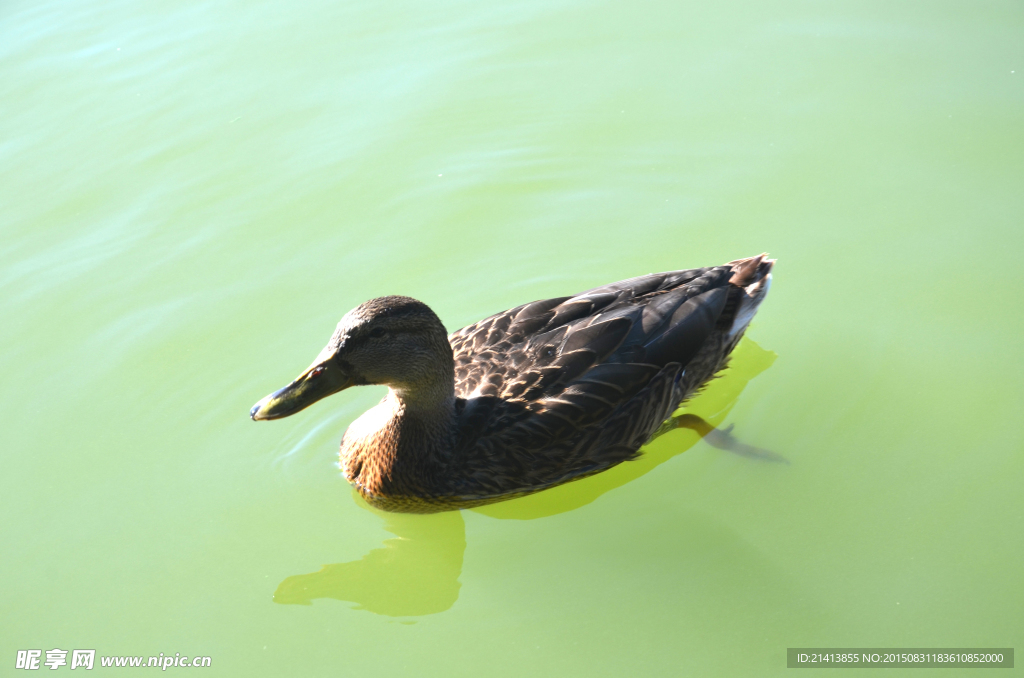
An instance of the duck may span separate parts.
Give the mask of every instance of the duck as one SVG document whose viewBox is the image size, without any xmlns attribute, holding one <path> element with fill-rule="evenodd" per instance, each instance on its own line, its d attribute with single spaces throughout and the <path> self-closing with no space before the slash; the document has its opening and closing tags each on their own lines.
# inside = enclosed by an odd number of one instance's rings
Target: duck
<svg viewBox="0 0 1024 678">
<path fill-rule="evenodd" d="M 429 305 L 407 296 L 386 296 L 366 301 L 344 315 L 323 351 L 293 382 L 259 400 L 249 412 L 254 421 L 285 418 L 332 394 L 360 385 L 385 385 L 389 389 L 382 401 L 352 422 L 341 440 L 339 465 L 344 477 L 371 506 L 385 511 L 427 513 L 474 507 L 530 494 L 598 473 L 637 457 L 644 444 L 671 427 L 673 413 L 727 365 L 728 359 L 769 291 L 775 261 L 762 254 L 716 266 L 643 275 L 571 295 L 534 301 L 496 314 L 449 334 Z"/>
</svg>

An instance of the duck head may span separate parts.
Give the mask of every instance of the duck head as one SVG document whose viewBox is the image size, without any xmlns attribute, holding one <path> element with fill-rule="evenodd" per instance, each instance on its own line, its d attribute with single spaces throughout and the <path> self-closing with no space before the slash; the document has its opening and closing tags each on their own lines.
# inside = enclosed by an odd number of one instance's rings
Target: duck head
<svg viewBox="0 0 1024 678">
<path fill-rule="evenodd" d="M 410 297 L 388 296 L 367 301 L 345 315 L 327 345 L 308 368 L 291 383 L 260 400 L 249 412 L 253 420 L 277 419 L 291 415 L 328 396 L 352 386 L 371 384 L 386 384 L 402 399 L 411 400 L 453 397 L 454 382 L 452 350 L 443 324 L 427 305 Z"/>
</svg>

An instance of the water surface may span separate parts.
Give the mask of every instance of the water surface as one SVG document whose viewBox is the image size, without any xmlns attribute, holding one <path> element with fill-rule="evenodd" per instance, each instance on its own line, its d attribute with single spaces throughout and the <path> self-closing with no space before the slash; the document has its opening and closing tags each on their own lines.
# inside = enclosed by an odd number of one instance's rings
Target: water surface
<svg viewBox="0 0 1024 678">
<path fill-rule="evenodd" d="M 2 531 L 0 661 L 13 661 L 17 649 L 95 648 L 100 655 L 209 654 L 212 675 L 761 676 L 784 674 L 786 646 L 1024 646 L 1022 405 L 1020 219 L 1024 205 L 1024 8 L 1018 3 L 599 2 L 156 2 L 13 0 L 0 7 L 0 420 Z M 648 272 L 715 264 L 764 251 L 779 258 L 773 288 L 731 370 L 690 407 L 790 463 L 765 463 L 714 449 L 687 430 L 665 435 L 639 460 L 579 483 L 493 507 L 430 517 L 382 516 L 356 500 L 334 466 L 338 441 L 347 424 L 383 395 L 380 388 L 353 389 L 282 421 L 256 425 L 246 417 L 251 404 L 308 366 L 346 310 L 375 295 L 405 293 L 430 303 L 451 330 L 525 301 L 575 292 Z"/>
</svg>

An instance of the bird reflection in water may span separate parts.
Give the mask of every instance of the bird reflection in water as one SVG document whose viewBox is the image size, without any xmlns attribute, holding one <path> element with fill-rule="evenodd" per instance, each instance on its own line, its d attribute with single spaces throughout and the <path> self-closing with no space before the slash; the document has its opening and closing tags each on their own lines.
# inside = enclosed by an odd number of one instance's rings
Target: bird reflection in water
<svg viewBox="0 0 1024 678">
<path fill-rule="evenodd" d="M 382 512 L 369 507 L 355 491 L 353 496 L 368 510 L 385 518 L 384 529 L 397 536 L 384 541 L 383 548 L 373 549 L 358 561 L 326 565 L 317 572 L 289 577 L 282 581 L 274 595 L 274 601 L 283 604 L 310 604 L 316 598 L 330 598 L 358 603 L 357 608 L 392 617 L 421 616 L 448 610 L 457 599 L 461 585 L 459 581 L 466 543 L 464 521 L 459 511 L 423 515 Z"/>
<path fill-rule="evenodd" d="M 316 572 L 291 576 L 282 581 L 273 596 L 276 603 L 310 605 L 314 599 L 330 598 L 357 603 L 356 608 L 391 617 L 412 617 L 444 612 L 456 602 L 461 585 L 459 581 L 466 544 L 464 521 L 460 510 L 427 515 L 386 513 L 368 507 L 355 492 L 356 502 L 385 519 L 384 529 L 395 535 L 357 561 L 326 565 Z M 712 445 L 755 460 L 787 463 L 783 457 L 739 441 L 730 434 L 731 427 L 718 430 L 748 382 L 771 366 L 777 355 L 764 349 L 745 337 L 733 352 L 729 367 L 683 408 L 681 413 L 662 426 L 657 444 L 646 446 L 639 457 L 598 474 L 517 499 L 470 509 L 493 518 L 528 520 L 563 513 L 590 503 L 602 495 L 639 477 L 691 447 L 702 438 Z M 690 429 L 685 432 L 671 432 L 675 428 Z"/>
</svg>

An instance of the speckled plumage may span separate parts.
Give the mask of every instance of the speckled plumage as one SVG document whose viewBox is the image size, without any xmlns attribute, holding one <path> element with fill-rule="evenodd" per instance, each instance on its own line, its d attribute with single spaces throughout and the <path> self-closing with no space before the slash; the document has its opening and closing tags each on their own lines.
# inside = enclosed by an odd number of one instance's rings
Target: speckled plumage
<svg viewBox="0 0 1024 678">
<path fill-rule="evenodd" d="M 648 275 L 603 286 L 572 296 L 532 302 L 492 316 L 446 336 L 443 326 L 427 305 L 406 297 L 386 297 L 369 301 L 346 315 L 318 363 L 342 370 L 348 380 L 341 388 L 362 383 L 386 383 L 391 387 L 386 398 L 351 425 L 341 443 L 341 469 L 369 503 L 385 510 L 427 512 L 474 506 L 528 494 L 604 470 L 633 457 L 677 407 L 721 369 L 767 291 L 773 262 L 762 255 L 721 266 Z M 299 381 L 321 369 L 316 362 Z"/>
</svg>

